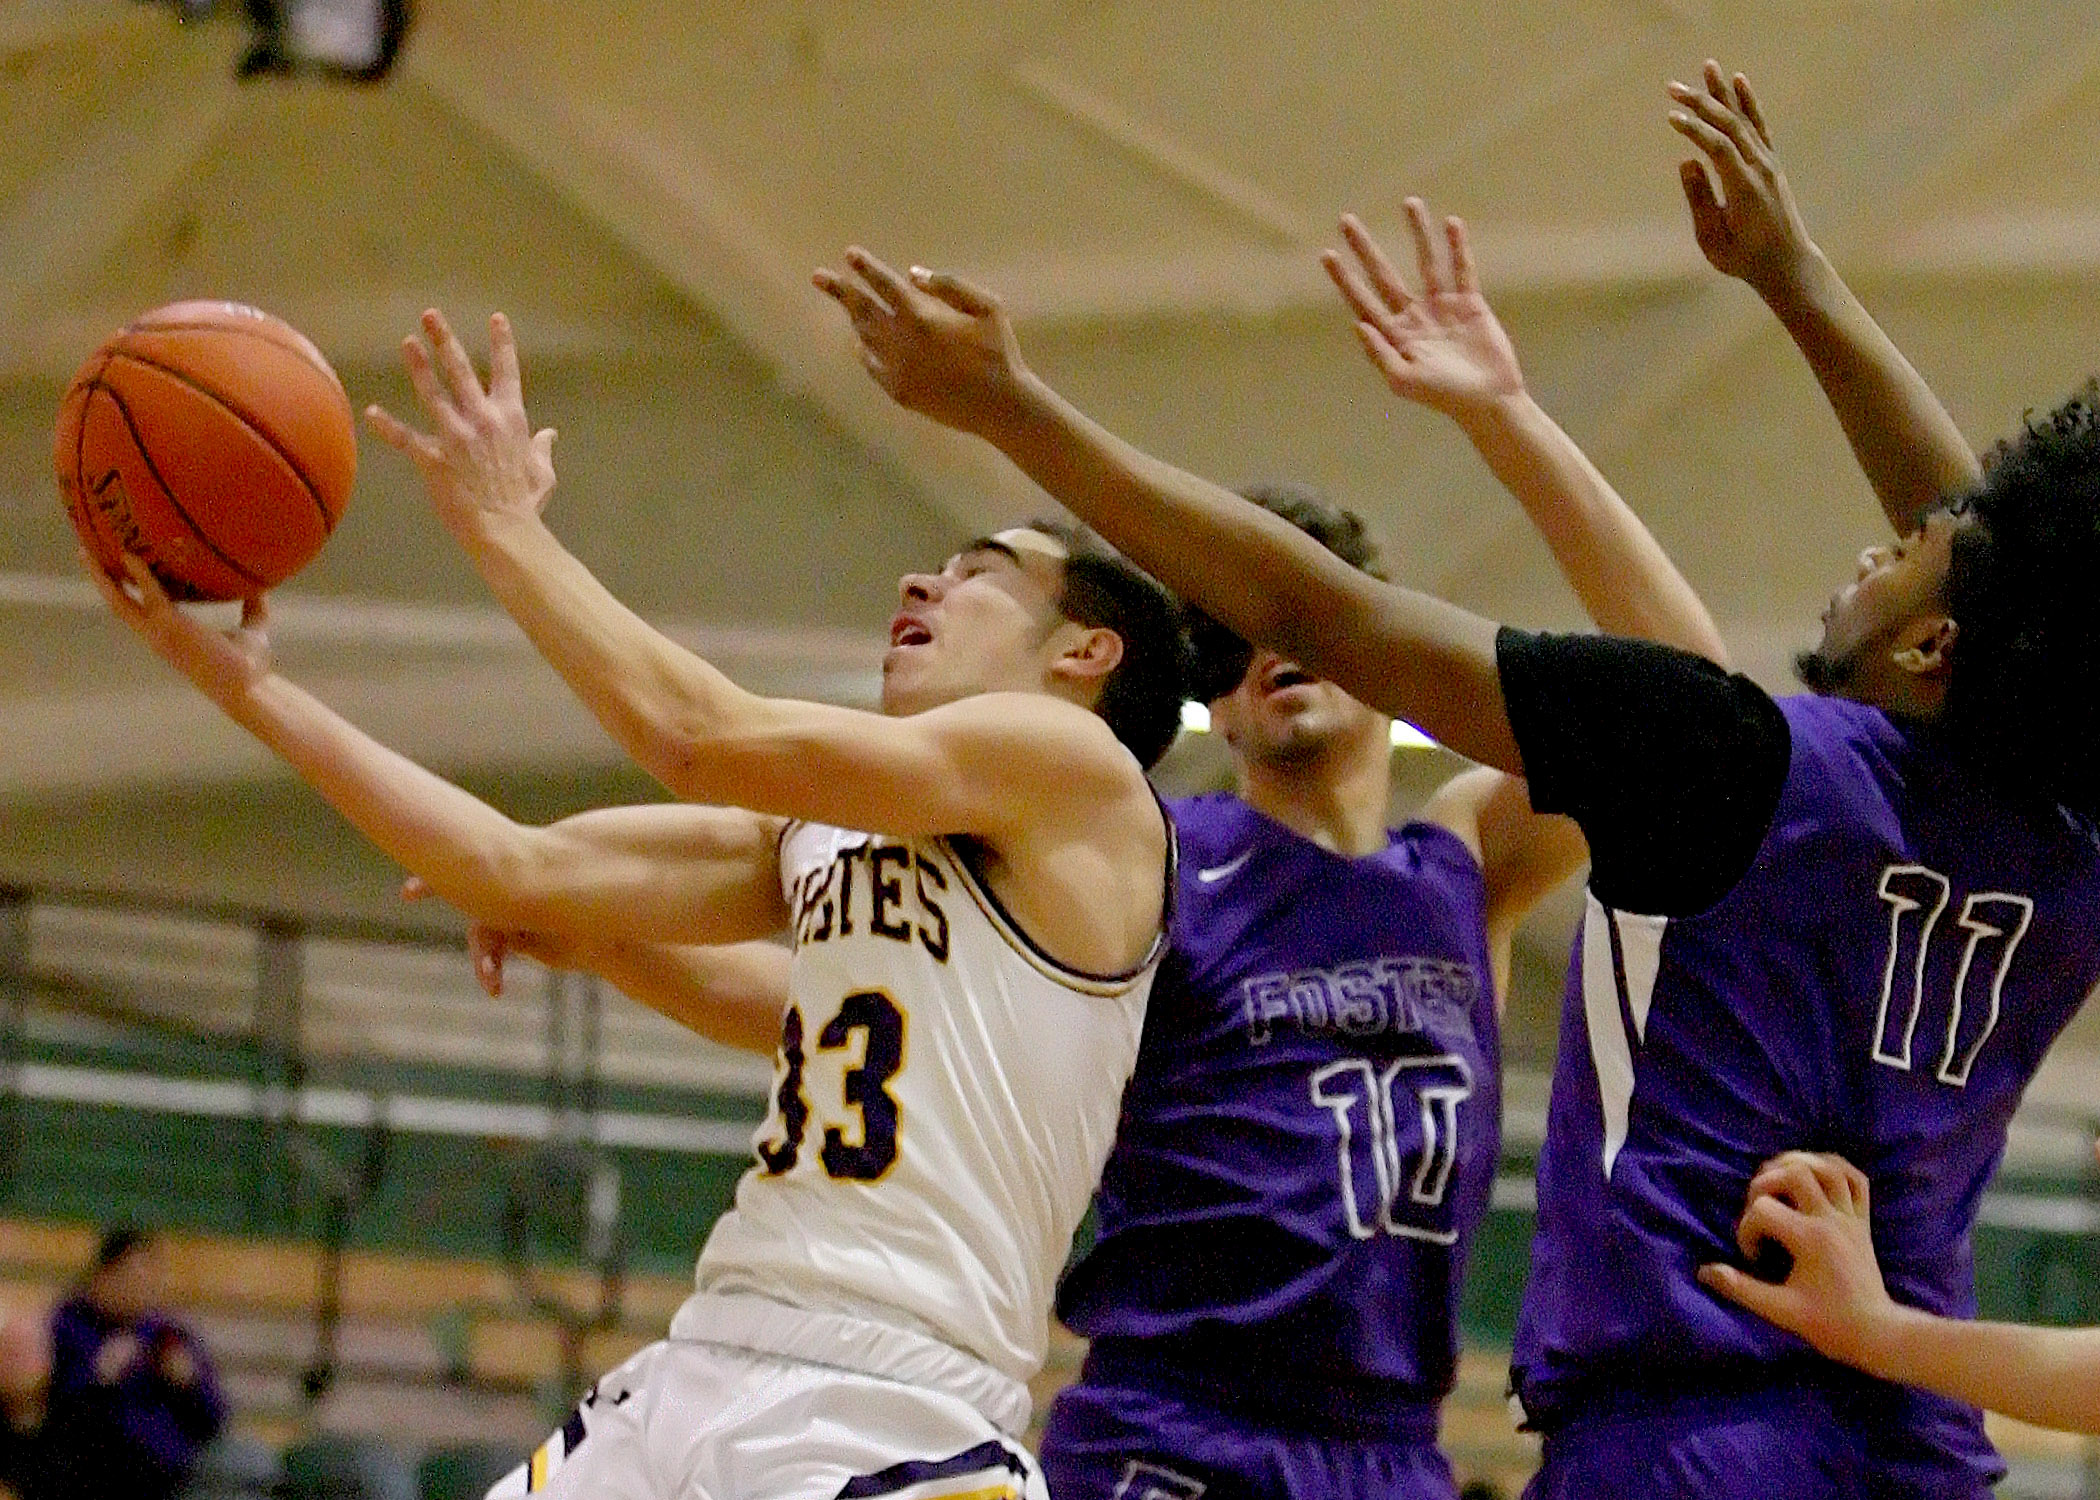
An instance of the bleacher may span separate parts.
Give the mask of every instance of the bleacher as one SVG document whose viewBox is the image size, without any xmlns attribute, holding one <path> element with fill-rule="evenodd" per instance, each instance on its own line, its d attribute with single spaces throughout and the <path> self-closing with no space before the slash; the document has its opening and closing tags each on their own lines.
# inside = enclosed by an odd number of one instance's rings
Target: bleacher
<svg viewBox="0 0 2100 1500">
<path fill-rule="evenodd" d="M 482 996 L 443 933 L 295 932 L 269 913 L 145 911 L 114 902 L 28 901 L 22 893 L 0 948 L 0 1048 L 0 1299 L 54 1301 L 88 1260 L 98 1222 L 124 1216 L 167 1229 L 173 1299 L 219 1360 L 236 1413 L 227 1480 L 297 1454 L 319 1466 L 392 1463 L 395 1483 L 423 1458 L 457 1478 L 540 1442 L 588 1382 L 661 1332 L 689 1287 L 691 1256 L 740 1173 L 766 1079 L 755 1069 L 617 1001 L 593 1017 L 598 999 L 524 969 L 503 1001 Z M 1535 1079 L 1510 1082 L 1512 1157 L 1477 1242 L 1464 1315 L 1472 1347 L 1444 1415 L 1444 1442 L 1462 1478 L 1488 1478 L 1513 1495 L 1536 1462 L 1536 1441 L 1512 1431 L 1504 1396 L 1506 1345 L 1529 1238 L 1528 1117 L 1544 1103 Z M 2093 1204 L 2077 1177 L 2028 1169 L 1990 1202 L 1978 1240 L 1988 1312 L 2091 1321 Z M 2079 1495 L 2094 1459 L 2078 1440 L 1994 1423 L 2016 1472 L 2006 1495 Z M 1080 1342 L 1053 1328 L 1050 1360 L 1035 1384 L 1038 1414 L 1078 1369 Z M 2083 1158 L 2084 1127 L 2037 1120 L 2022 1128 L 2067 1161 Z M 610 1241 L 593 1245 L 591 1194 L 611 1182 Z M 382 1122 L 392 1146 L 373 1153 Z"/>
</svg>

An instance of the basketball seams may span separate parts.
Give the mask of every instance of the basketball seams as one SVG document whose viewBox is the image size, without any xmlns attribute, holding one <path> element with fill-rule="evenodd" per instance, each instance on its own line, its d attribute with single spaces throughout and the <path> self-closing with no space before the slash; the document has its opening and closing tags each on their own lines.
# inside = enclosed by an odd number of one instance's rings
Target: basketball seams
<svg viewBox="0 0 2100 1500">
<path fill-rule="evenodd" d="M 318 486 L 274 434 L 255 417 L 239 405 L 198 382 L 183 369 L 120 347 L 112 351 L 110 362 L 125 360 L 154 370 L 178 382 L 237 419 L 283 462 L 304 488 L 321 516 L 324 538 L 332 533 L 337 521 L 323 500 Z"/>
<path fill-rule="evenodd" d="M 170 507 L 183 522 L 193 537 L 230 570 L 253 585 L 259 592 L 272 586 L 223 551 L 186 510 L 154 460 L 121 393 L 115 388 L 101 381 L 99 377 L 89 382 L 91 403 L 94 391 L 108 396 L 122 419 L 136 451 Z"/>
<path fill-rule="evenodd" d="M 243 338 L 258 338 L 276 348 L 295 354 L 310 367 L 327 378 L 335 388 L 347 398 L 340 377 L 312 345 L 293 329 L 282 338 L 266 323 L 259 322 L 252 326 L 210 321 L 177 322 L 127 325 L 116 338 L 119 343 L 134 336 L 150 336 L 168 333 L 211 333 Z"/>
</svg>

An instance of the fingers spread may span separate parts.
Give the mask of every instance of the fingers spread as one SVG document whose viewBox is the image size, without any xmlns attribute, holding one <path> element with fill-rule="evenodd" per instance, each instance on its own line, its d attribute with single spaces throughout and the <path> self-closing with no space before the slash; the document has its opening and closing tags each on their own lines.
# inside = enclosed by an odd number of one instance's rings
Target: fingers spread
<svg viewBox="0 0 2100 1500">
<path fill-rule="evenodd" d="M 840 303 L 858 330 L 875 326 L 891 315 L 891 310 L 857 282 L 821 269 L 814 278 L 817 287 Z"/>
<path fill-rule="evenodd" d="M 1426 207 L 1420 198 L 1410 197 L 1405 202 L 1406 213 L 1418 260 L 1418 271 L 1427 296 L 1434 297 L 1446 288 L 1430 231 Z"/>
<path fill-rule="evenodd" d="M 1470 294 L 1479 291 L 1465 223 L 1458 216 L 1449 216 L 1443 221 L 1451 262 L 1452 288 L 1462 294 Z"/>
<path fill-rule="evenodd" d="M 496 312 L 490 318 L 490 348 L 491 354 L 489 395 L 494 399 L 522 404 L 522 380 L 514 331 L 505 313 Z"/>
<path fill-rule="evenodd" d="M 1346 241 L 1369 277 L 1372 286 L 1383 300 L 1383 310 L 1396 313 L 1405 311 L 1414 299 L 1397 269 L 1360 220 L 1353 215 L 1345 215 L 1340 224 Z"/>
<path fill-rule="evenodd" d="M 428 435 L 408 426 L 383 408 L 375 404 L 367 407 L 364 414 L 368 426 L 381 442 L 412 459 L 434 456 L 435 442 Z"/>
<path fill-rule="evenodd" d="M 447 380 L 456 403 L 465 408 L 475 403 L 486 394 L 464 347 L 440 312 L 432 307 L 423 313 L 424 331 L 436 353 L 437 361 Z"/>
<path fill-rule="evenodd" d="M 847 258 L 849 264 L 899 315 L 909 315 L 913 309 L 913 290 L 907 281 L 888 265 L 859 247 L 848 247 Z"/>
<path fill-rule="evenodd" d="M 1747 77 L 1739 72 L 1732 78 L 1736 109 L 1750 122 L 1760 139 L 1768 148 L 1771 144 L 1771 135 Z"/>
<path fill-rule="evenodd" d="M 1359 275 L 1337 252 L 1325 251 L 1320 258 L 1322 265 L 1358 318 L 1374 324 L 1390 314 Z"/>
<path fill-rule="evenodd" d="M 910 273 L 913 283 L 948 306 L 969 316 L 979 318 L 992 316 L 1000 310 L 998 299 L 986 289 L 948 273 L 937 273 L 922 267 L 912 267 Z"/>
<path fill-rule="evenodd" d="M 410 337 L 403 342 L 403 360 L 413 388 L 426 413 L 441 430 L 463 436 L 467 431 L 465 420 L 440 383 L 429 352 L 420 340 Z"/>
</svg>

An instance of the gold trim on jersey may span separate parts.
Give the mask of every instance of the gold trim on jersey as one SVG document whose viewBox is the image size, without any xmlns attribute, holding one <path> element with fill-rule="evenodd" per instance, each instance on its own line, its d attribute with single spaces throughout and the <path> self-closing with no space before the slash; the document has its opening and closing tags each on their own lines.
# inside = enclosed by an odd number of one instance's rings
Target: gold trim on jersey
<svg viewBox="0 0 2100 1500">
<path fill-rule="evenodd" d="M 1078 992 L 1101 997 L 1115 997 L 1128 993 L 1156 964 L 1166 948 L 1176 879 L 1176 839 L 1169 819 L 1161 927 L 1143 958 L 1132 969 L 1109 975 L 1091 973 L 1063 963 L 1042 950 L 1006 910 L 950 837 L 942 836 L 929 840 L 957 873 L 968 894 L 1008 946 L 1045 977 Z"/>
</svg>

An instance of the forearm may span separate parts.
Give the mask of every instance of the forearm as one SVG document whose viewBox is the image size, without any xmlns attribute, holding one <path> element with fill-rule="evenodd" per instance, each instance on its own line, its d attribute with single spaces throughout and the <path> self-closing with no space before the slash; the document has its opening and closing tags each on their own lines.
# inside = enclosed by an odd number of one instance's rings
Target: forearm
<svg viewBox="0 0 2100 1500">
<path fill-rule="evenodd" d="M 1099 426 L 1032 376 L 983 433 L 1035 481 L 1168 587 L 1248 639 L 1267 645 L 1382 711 L 1404 717 L 1471 759 L 1513 770 L 1520 764 L 1501 704 L 1495 669 L 1494 624 L 1431 597 L 1383 584 L 1350 566 L 1296 527 L 1231 492 L 1147 455 Z"/>
<path fill-rule="evenodd" d="M 708 742 L 729 736 L 762 703 L 702 659 L 674 644 L 621 603 L 562 545 L 536 516 L 487 516 L 461 538 L 490 588 L 540 652 L 616 741 L 651 775 L 679 796 L 702 802 L 737 803 L 736 788 L 708 775 L 711 763 L 699 752 Z"/>
<path fill-rule="evenodd" d="M 1883 1378 L 1920 1386 L 1951 1398 L 1995 1410 L 2035 1425 L 2100 1435 L 2100 1329 L 2057 1329 L 1941 1318 L 1907 1308 L 1897 1308 L 1883 1336 L 1869 1340 L 1854 1363 Z"/>
<path fill-rule="evenodd" d="M 1642 522 L 1580 448 L 1526 392 L 1497 402 L 1460 424 L 1493 473 L 1523 507 L 1592 620 L 1605 632 L 1659 641 L 1726 664 L 1726 649 L 1704 605 Z"/>
<path fill-rule="evenodd" d="M 273 674 L 220 705 L 230 716 L 288 762 L 296 772 L 381 850 L 424 880 L 434 893 L 478 919 L 515 924 L 533 915 L 518 903 L 518 877 L 531 833 L 479 799 L 371 738 L 297 685 Z"/>
<path fill-rule="evenodd" d="M 1857 460 L 1897 533 L 1908 534 L 1925 510 L 1944 497 L 1966 491 L 1981 477 L 1979 460 L 1940 401 L 1819 250 L 1787 285 L 1759 290 L 1809 364 L 1836 415 Z"/>
<path fill-rule="evenodd" d="M 588 967 L 638 1003 L 719 1044 L 770 1055 L 779 1041 L 791 954 L 776 944 L 756 942 L 715 947 L 622 943 L 593 948 L 582 956 Z"/>
</svg>

